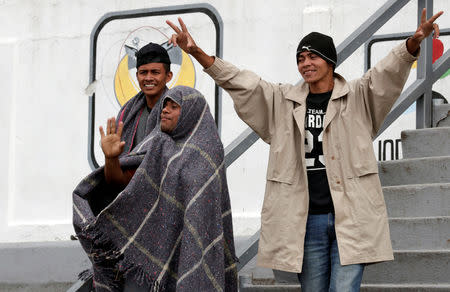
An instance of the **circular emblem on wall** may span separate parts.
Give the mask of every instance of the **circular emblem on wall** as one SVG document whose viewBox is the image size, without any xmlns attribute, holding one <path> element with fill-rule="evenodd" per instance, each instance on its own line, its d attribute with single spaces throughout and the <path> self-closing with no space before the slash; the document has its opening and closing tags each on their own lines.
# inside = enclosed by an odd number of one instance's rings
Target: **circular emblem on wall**
<svg viewBox="0 0 450 292">
<path fill-rule="evenodd" d="M 166 85 L 170 88 L 179 85 L 195 87 L 196 75 L 194 65 L 189 55 L 179 48 L 168 44 L 169 38 L 163 33 L 155 27 L 148 26 L 141 27 L 131 32 L 127 37 L 123 43 L 120 50 L 120 60 L 117 66 L 114 77 L 114 92 L 118 103 L 122 106 L 130 99 L 137 94 L 140 90 L 136 76 L 136 59 L 135 55 L 138 50 L 150 42 L 158 43 L 167 50 L 171 61 L 171 70 L 173 73 L 173 79 Z"/>
</svg>

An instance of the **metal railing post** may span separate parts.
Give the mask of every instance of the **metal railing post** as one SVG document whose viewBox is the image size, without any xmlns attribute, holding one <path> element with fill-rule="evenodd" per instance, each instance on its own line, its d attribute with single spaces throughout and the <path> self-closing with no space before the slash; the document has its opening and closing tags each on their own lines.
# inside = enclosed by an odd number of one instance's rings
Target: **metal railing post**
<svg viewBox="0 0 450 292">
<path fill-rule="evenodd" d="M 432 126 L 432 84 L 427 86 L 425 90 L 423 95 L 417 100 L 416 105 L 416 129 L 424 128 L 428 128 Z M 426 80 L 431 77 L 432 71 L 432 37 L 431 35 L 422 42 L 421 47 L 421 53 L 419 57 L 417 68 L 417 79 L 421 79 Z M 421 23 L 421 19 L 422 9 L 427 8 L 426 17 L 428 20 L 433 14 L 433 0 L 418 0 L 418 27 Z"/>
</svg>

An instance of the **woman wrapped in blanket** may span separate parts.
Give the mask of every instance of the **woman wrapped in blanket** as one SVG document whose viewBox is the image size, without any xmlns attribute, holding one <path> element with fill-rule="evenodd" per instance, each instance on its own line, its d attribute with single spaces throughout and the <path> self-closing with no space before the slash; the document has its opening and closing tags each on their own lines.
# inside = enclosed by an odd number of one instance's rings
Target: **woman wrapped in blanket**
<svg viewBox="0 0 450 292">
<path fill-rule="evenodd" d="M 160 114 L 156 115 L 158 126 L 129 154 L 118 158 L 125 144 L 120 139 L 122 124 L 116 125 L 114 119 L 109 119 L 105 134 L 101 127 L 102 148 L 106 156 L 105 166 L 94 171 L 79 184 L 73 194 L 73 223 L 81 244 L 92 262 L 94 286 L 97 291 L 237 291 L 237 277 L 230 204 L 224 165 L 224 151 L 213 119 L 205 99 L 197 90 L 181 85 L 167 91 L 161 102 Z"/>
</svg>

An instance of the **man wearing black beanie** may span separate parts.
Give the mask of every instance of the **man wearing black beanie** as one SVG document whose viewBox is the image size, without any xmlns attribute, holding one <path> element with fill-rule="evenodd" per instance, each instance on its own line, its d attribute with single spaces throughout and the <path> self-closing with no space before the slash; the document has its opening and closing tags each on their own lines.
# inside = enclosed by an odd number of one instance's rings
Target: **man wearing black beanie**
<svg viewBox="0 0 450 292">
<path fill-rule="evenodd" d="M 110 141 L 122 141 L 116 155 L 111 157 L 105 155 L 105 174 L 107 174 L 108 170 L 117 168 L 119 162 L 118 158 L 122 155 L 129 153 L 134 147 L 139 144 L 146 135 L 149 134 L 156 124 L 156 118 L 152 116 L 152 109 L 159 104 L 160 98 L 167 89 L 166 85 L 172 78 L 172 73 L 169 68 L 171 63 L 167 50 L 160 45 L 151 42 L 136 52 L 136 75 L 141 91 L 129 100 L 120 110 L 117 116 L 117 119 L 113 117 L 107 120 L 107 128 L 110 132 L 105 133 L 101 141 L 103 150 L 104 144 L 115 144 Z M 122 182 L 118 187 L 123 187 L 127 185 L 134 173 L 130 171 L 126 171 L 127 179 Z M 100 127 L 100 132 L 102 131 L 102 127 Z"/>
<path fill-rule="evenodd" d="M 341 291 L 359 291 L 365 264 L 393 260 L 386 208 L 383 197 L 372 141 L 397 98 L 401 93 L 413 63 L 417 58 L 421 41 L 433 32 L 435 37 L 439 36 L 438 26 L 433 22 L 444 12 L 439 12 L 428 20 L 424 9 L 420 25 L 412 36 L 397 46 L 373 68 L 358 79 L 347 82 L 343 77 L 334 72 L 337 61 L 336 50 L 332 38 L 317 32 L 310 33 L 300 40 L 296 53 L 296 62 L 303 81 L 296 85 L 273 83 L 266 82 L 253 72 L 239 69 L 217 57 L 207 55 L 196 44 L 180 17 L 180 27 L 166 21 L 175 31 L 170 42 L 192 55 L 215 81 L 231 95 L 238 114 L 270 147 L 265 196 L 261 214 L 261 229 L 257 262 L 260 266 L 297 273 L 301 284 L 302 292 Z"/>
</svg>

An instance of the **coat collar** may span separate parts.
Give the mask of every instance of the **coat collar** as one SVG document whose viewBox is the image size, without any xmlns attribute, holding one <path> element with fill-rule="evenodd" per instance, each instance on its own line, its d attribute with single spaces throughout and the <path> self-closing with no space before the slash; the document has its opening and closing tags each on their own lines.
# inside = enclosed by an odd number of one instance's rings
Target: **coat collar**
<svg viewBox="0 0 450 292">
<path fill-rule="evenodd" d="M 334 72 L 334 86 L 329 104 L 328 103 L 327 111 L 324 122 L 324 130 L 325 130 L 338 111 L 337 104 L 330 101 L 333 101 L 345 96 L 349 93 L 350 89 L 348 84 L 344 78 L 340 75 Z M 306 104 L 306 99 L 309 92 L 309 87 L 307 83 L 302 81 L 296 85 L 290 90 L 286 93 L 286 99 L 291 100 L 295 102 L 301 107 L 305 110 Z M 294 116 L 296 119 L 300 129 L 303 129 L 304 124 L 303 123 L 305 112 L 303 109 L 301 117 L 296 115 L 294 110 Z"/>
<path fill-rule="evenodd" d="M 309 93 L 309 87 L 307 83 L 302 80 L 289 90 L 286 95 L 286 99 L 291 100 L 301 105 L 305 104 L 306 98 Z M 334 72 L 334 87 L 332 92 L 331 101 L 342 97 L 348 94 L 349 90 L 349 86 L 345 79 L 340 75 Z"/>
</svg>

